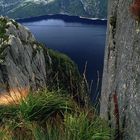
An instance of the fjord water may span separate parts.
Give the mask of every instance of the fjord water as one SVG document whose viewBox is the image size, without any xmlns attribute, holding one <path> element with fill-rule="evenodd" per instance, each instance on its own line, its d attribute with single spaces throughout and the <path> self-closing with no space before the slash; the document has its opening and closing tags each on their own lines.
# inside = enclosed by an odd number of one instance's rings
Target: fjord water
<svg viewBox="0 0 140 140">
<path fill-rule="evenodd" d="M 82 74 L 84 70 L 85 65 L 86 61 L 88 63 L 87 68 L 87 78 L 89 82 L 93 79 L 93 86 L 92 99 L 96 98 L 95 91 L 97 95 L 97 89 L 96 91 L 98 81 L 98 77 L 100 81 L 98 91 L 100 91 L 103 68 L 104 50 L 105 49 L 106 27 L 106 21 L 100 21 L 99 23 L 95 21 L 91 20 L 91 24 L 89 19 L 87 23 L 79 20 L 77 21 L 71 20 L 73 21 L 66 21 L 62 18 L 40 18 L 42 19 L 30 20 L 24 20 L 20 21 L 23 25 L 27 26 L 30 30 L 35 36 L 38 41 L 43 43 L 49 48 L 51 48 L 59 51 L 68 55 L 72 60 L 76 62 L 81 73 Z M 99 77 L 98 75 L 99 72 Z"/>
</svg>

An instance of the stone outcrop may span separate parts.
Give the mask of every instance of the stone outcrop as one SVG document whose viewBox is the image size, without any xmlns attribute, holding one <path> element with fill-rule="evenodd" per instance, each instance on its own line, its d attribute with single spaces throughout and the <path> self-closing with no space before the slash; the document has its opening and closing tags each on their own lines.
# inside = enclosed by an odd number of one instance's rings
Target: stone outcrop
<svg viewBox="0 0 140 140">
<path fill-rule="evenodd" d="M 101 116 L 109 120 L 110 126 L 115 129 L 116 140 L 122 139 L 125 140 L 139 140 L 140 136 L 140 131 L 139 133 L 140 125 L 140 24 L 132 14 L 130 10 L 130 6 L 135 1 L 131 0 L 109 0 L 108 31 L 106 50 L 105 57 L 102 92 L 101 95 L 101 105 L 100 112 Z"/>
<path fill-rule="evenodd" d="M 63 89 L 68 91 L 69 93 L 74 94 L 78 93 L 80 81 L 81 79 L 77 68 L 73 61 L 63 54 L 48 49 L 41 44 L 36 41 L 35 38 L 27 28 L 15 22 L 14 20 L 2 17 L 0 17 L 0 91 L 1 95 L 6 93 L 10 93 L 14 91 L 10 91 L 13 90 L 17 92 L 17 89 L 21 89 L 23 92 L 25 88 L 27 92 L 28 90 L 26 89 L 32 90 L 36 90 L 44 88 L 59 89 Z"/>
</svg>

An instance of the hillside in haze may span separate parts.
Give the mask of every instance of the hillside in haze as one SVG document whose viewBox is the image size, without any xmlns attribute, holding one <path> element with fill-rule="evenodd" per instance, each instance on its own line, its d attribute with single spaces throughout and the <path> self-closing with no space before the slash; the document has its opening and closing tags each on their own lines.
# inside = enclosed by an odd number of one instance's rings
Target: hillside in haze
<svg viewBox="0 0 140 140">
<path fill-rule="evenodd" d="M 2 15 L 6 15 L 13 18 L 23 18 L 27 17 L 38 16 L 48 14 L 59 14 L 57 13 L 72 15 L 88 17 L 101 18 L 106 18 L 107 13 L 106 8 L 107 10 L 107 0 L 1 0 L 0 3 L 0 14 Z"/>
</svg>

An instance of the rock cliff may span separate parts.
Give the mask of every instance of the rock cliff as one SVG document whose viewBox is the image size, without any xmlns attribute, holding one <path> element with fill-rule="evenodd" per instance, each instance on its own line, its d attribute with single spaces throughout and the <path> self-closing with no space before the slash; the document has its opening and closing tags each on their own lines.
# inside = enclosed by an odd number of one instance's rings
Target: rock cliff
<svg viewBox="0 0 140 140">
<path fill-rule="evenodd" d="M 101 97 L 101 107 L 100 112 L 102 117 L 108 118 L 111 127 L 115 129 L 116 140 L 122 139 L 125 140 L 139 140 L 140 136 L 139 127 L 140 129 L 140 26 L 139 21 L 131 14 L 130 7 L 134 1 L 132 0 L 109 0 L 108 21 L 108 34 L 107 38 L 105 58 L 103 79 L 103 83 Z M 140 7 L 136 8 L 140 9 Z"/>
<path fill-rule="evenodd" d="M 2 17 L 0 17 L 0 91 L 1 95 L 7 93 L 11 92 L 11 90 L 17 91 L 17 89 L 22 89 L 20 90 L 25 91 L 24 89 L 26 89 L 26 91 L 30 90 L 36 90 L 41 89 L 47 87 L 47 88 L 56 89 L 62 89 L 67 90 L 70 94 L 75 94 L 79 92 L 80 80 L 81 80 L 77 67 L 72 60 L 71 60 L 66 56 L 63 54 L 61 54 L 52 50 L 48 49 L 41 44 L 36 41 L 35 38 L 27 28 L 15 22 L 14 20 Z"/>
</svg>

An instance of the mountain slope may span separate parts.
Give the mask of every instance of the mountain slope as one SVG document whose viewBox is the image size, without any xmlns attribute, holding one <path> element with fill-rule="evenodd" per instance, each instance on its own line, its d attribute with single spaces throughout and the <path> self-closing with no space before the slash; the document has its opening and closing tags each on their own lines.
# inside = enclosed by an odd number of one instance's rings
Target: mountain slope
<svg viewBox="0 0 140 140">
<path fill-rule="evenodd" d="M 27 17 L 43 15 L 48 14 L 56 14 L 61 13 L 65 14 L 81 16 L 90 17 L 94 17 L 105 18 L 107 13 L 106 14 L 107 4 L 107 0 L 12 0 L 6 1 L 2 0 L 0 3 L 0 14 L 4 15 L 8 15 L 9 17 L 16 18 L 23 18 Z"/>
</svg>

